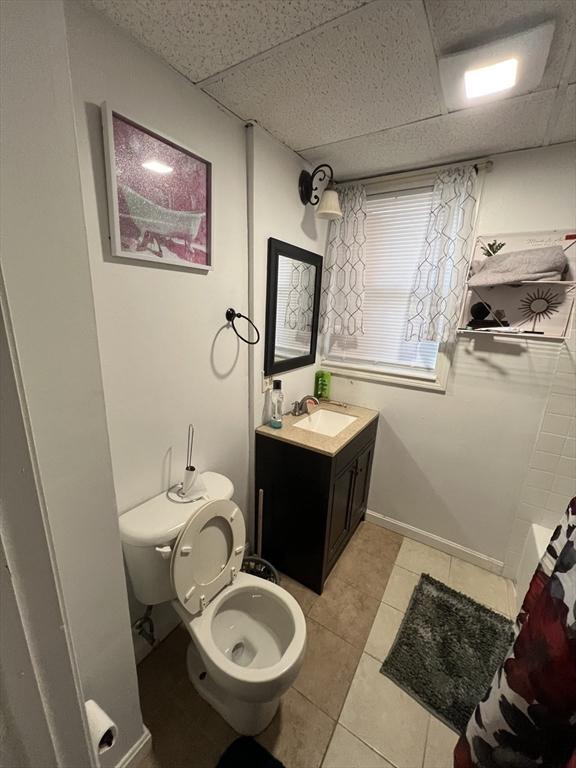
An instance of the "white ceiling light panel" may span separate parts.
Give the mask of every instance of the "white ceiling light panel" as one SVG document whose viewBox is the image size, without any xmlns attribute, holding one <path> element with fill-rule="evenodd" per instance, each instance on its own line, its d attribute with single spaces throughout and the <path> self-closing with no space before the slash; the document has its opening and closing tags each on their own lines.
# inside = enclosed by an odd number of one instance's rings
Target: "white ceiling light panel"
<svg viewBox="0 0 576 768">
<path fill-rule="evenodd" d="M 535 90 L 542 80 L 554 32 L 554 22 L 547 22 L 530 30 L 469 50 L 447 55 L 439 60 L 440 77 L 447 107 L 452 111 L 479 105 L 495 100 L 528 93 Z"/>
<path fill-rule="evenodd" d="M 518 62 L 517 58 L 511 58 L 489 66 L 468 70 L 465 73 L 465 91 L 468 99 L 473 99 L 510 89 L 515 85 L 517 80 Z"/>
</svg>

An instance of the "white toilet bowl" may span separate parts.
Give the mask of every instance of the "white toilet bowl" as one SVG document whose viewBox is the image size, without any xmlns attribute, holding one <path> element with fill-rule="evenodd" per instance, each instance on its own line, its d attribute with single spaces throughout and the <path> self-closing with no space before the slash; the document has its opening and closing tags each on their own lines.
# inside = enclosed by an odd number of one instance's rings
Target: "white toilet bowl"
<svg viewBox="0 0 576 768">
<path fill-rule="evenodd" d="M 138 545 L 136 509 L 124 523 L 120 517 L 120 527 L 125 545 L 129 544 L 127 567 L 140 599 L 145 603 L 148 596 L 159 602 L 154 576 L 161 560 L 169 570 L 169 578 L 157 576 L 164 583 L 169 580 L 172 604 L 192 636 L 187 658 L 188 676 L 198 692 L 240 733 L 253 736 L 266 728 L 276 712 L 281 696 L 295 680 L 303 663 L 306 641 L 306 622 L 300 606 L 288 592 L 277 585 L 240 571 L 245 547 L 245 526 L 242 514 L 233 501 L 220 499 L 197 506 L 188 520 L 181 525 L 178 537 L 166 545 L 166 536 L 153 547 L 150 538 L 150 521 L 143 521 L 145 556 L 136 557 L 133 551 Z M 147 509 L 156 516 L 164 502 L 158 501 Z"/>
<path fill-rule="evenodd" d="M 201 615 L 191 618 L 178 602 L 173 604 L 191 633 L 195 651 L 191 648 L 188 655 L 188 670 L 191 681 L 200 694 L 240 733 L 253 735 L 263 730 L 274 716 L 281 696 L 291 685 L 299 673 L 304 657 L 306 641 L 306 627 L 304 615 L 294 598 L 281 587 L 256 577 L 240 573 L 233 584 L 225 588 Z"/>
</svg>

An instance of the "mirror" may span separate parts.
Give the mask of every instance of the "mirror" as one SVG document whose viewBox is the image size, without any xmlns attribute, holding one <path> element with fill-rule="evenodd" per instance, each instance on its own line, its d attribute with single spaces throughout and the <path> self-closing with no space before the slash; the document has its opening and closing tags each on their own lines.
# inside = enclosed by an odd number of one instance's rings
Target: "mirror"
<svg viewBox="0 0 576 768">
<path fill-rule="evenodd" d="M 314 363 L 316 354 L 321 282 L 322 256 L 269 237 L 268 244 L 268 262 L 264 374 L 268 376 Z"/>
</svg>

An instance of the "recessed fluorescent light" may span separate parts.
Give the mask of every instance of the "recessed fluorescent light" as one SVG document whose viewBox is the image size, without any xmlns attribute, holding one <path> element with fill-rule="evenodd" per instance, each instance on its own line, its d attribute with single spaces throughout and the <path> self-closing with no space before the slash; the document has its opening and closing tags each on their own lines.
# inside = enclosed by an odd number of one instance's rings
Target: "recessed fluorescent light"
<svg viewBox="0 0 576 768">
<path fill-rule="evenodd" d="M 471 108 L 510 97 L 515 97 L 537 90 L 542 80 L 554 33 L 554 22 L 546 22 L 532 29 L 470 49 L 444 55 L 439 60 L 439 70 L 446 107 L 451 111 Z"/>
<path fill-rule="evenodd" d="M 142 167 L 148 170 L 161 174 L 167 174 L 172 172 L 173 168 L 159 161 L 155 160 L 150 160 L 142 163 Z"/>
<path fill-rule="evenodd" d="M 464 76 L 465 82 L 466 96 L 471 99 L 480 97 L 510 89 L 516 84 L 517 76 L 518 60 L 515 58 L 511 58 L 492 65 L 466 71 Z"/>
</svg>

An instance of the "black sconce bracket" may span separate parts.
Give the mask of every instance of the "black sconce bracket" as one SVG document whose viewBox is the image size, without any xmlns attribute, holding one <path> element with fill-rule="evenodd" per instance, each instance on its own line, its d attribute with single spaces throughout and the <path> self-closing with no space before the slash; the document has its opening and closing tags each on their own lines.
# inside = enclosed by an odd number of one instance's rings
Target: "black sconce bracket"
<svg viewBox="0 0 576 768">
<path fill-rule="evenodd" d="M 305 205 L 309 203 L 316 206 L 319 203 L 320 197 L 317 192 L 318 188 L 315 182 L 324 182 L 328 177 L 328 184 L 333 181 L 333 170 L 331 165 L 323 164 L 316 167 L 311 173 L 305 170 L 300 173 L 299 182 L 299 192 L 301 201 Z"/>
</svg>

